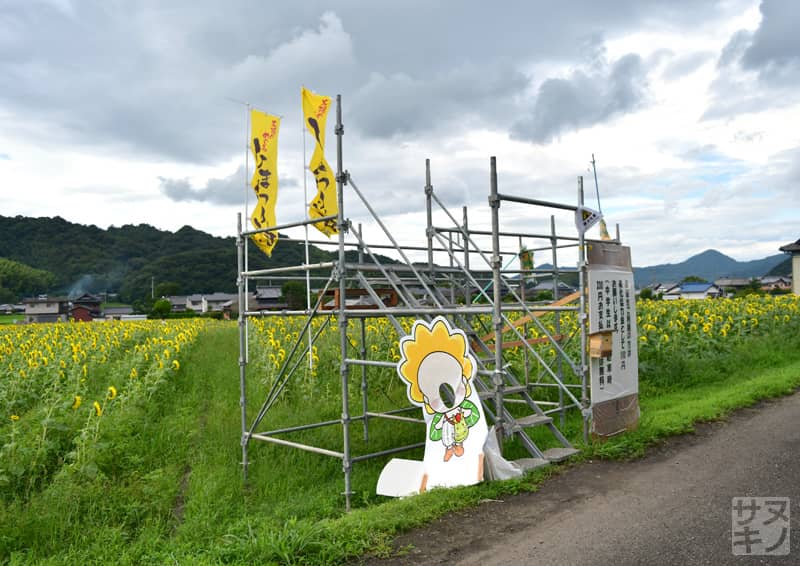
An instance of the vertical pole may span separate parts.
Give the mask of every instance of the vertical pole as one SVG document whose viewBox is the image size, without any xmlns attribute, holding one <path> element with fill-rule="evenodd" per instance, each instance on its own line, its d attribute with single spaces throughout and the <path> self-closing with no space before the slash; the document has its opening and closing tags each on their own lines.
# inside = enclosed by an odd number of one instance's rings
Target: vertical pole
<svg viewBox="0 0 800 566">
<path fill-rule="evenodd" d="M 361 365 L 361 380 L 363 428 L 363 436 L 365 444 L 369 440 L 368 419 L 368 393 L 367 370 L 366 365 Z M 367 360 L 366 334 L 366 319 L 362 318 L 359 320 L 360 324 L 361 343 L 360 354 L 360 360 Z"/>
<path fill-rule="evenodd" d="M 588 420 L 591 414 L 587 392 L 587 333 L 588 317 L 586 311 L 586 263 L 584 230 L 578 229 L 579 241 L 579 257 L 578 261 L 579 279 L 580 304 L 579 313 L 579 321 L 581 332 L 581 400 L 583 416 L 583 436 L 584 442 L 588 442 Z M 578 176 L 578 203 L 582 208 L 584 201 L 583 176 Z"/>
<path fill-rule="evenodd" d="M 425 159 L 425 167 L 426 183 L 424 189 L 426 200 L 426 214 L 427 224 L 426 228 L 427 246 L 427 255 L 429 276 L 432 282 L 434 278 L 433 261 L 433 237 L 434 239 L 432 220 L 432 198 L 433 188 L 431 182 L 431 176 L 430 159 Z"/>
<path fill-rule="evenodd" d="M 304 199 L 303 203 L 304 213 L 304 217 L 306 221 L 309 219 L 309 205 L 307 187 L 307 173 L 308 167 L 306 153 L 306 130 L 305 123 L 301 124 L 302 134 L 303 156 L 303 179 Z M 306 281 L 306 287 L 307 311 L 311 312 L 311 281 L 310 270 L 306 269 L 305 273 Z M 308 364 L 309 372 L 313 370 L 312 333 L 312 328 L 310 324 L 308 327 Z M 305 243 L 304 241 L 305 260 L 306 266 L 310 263 L 309 240 L 309 224 L 304 224 L 304 231 Z"/>
<path fill-rule="evenodd" d="M 454 252 L 453 243 L 453 233 L 448 231 L 448 250 L 449 266 L 451 269 L 454 265 L 453 256 Z M 455 291 L 454 286 L 455 285 L 451 284 L 450 289 L 450 303 L 453 304 L 455 303 Z M 452 269 L 451 271 L 451 282 L 456 281 L 452 274 Z"/>
<path fill-rule="evenodd" d="M 338 216 L 337 220 L 339 245 L 337 273 L 339 281 L 339 303 L 338 322 L 340 337 L 340 370 L 342 394 L 342 413 L 341 418 L 343 433 L 343 468 L 345 487 L 344 495 L 346 511 L 349 512 L 351 507 L 351 480 L 349 392 L 348 388 L 349 368 L 345 361 L 347 357 L 348 333 L 348 323 L 346 309 L 346 280 L 344 235 L 346 228 L 343 211 L 343 190 L 346 180 L 346 176 L 343 170 L 343 130 L 341 104 L 341 95 L 337 95 L 336 122 L 335 133 L 337 137 L 337 173 L 336 177 L 337 187 Z"/>
<path fill-rule="evenodd" d="M 552 280 L 553 284 L 553 301 L 559 300 L 559 279 L 557 246 L 558 240 L 556 235 L 555 220 L 554 215 L 551 215 L 550 221 L 551 231 L 551 245 L 553 272 Z M 562 427 L 565 425 L 566 411 L 564 404 L 564 391 L 560 386 L 558 391 L 560 415 L 560 423 Z M 557 363 L 557 373 L 560 381 L 564 383 L 563 364 L 563 360 L 560 354 L 557 354 L 558 358 Z M 556 335 L 561 335 L 560 314 L 557 310 L 554 314 L 555 331 Z"/>
<path fill-rule="evenodd" d="M 239 369 L 240 387 L 241 433 L 240 441 L 242 448 L 242 458 L 243 480 L 247 482 L 248 466 L 248 457 L 247 450 L 249 439 L 247 432 L 246 395 L 246 356 L 245 313 L 247 309 L 247 303 L 244 288 L 243 274 L 244 266 L 244 239 L 242 235 L 242 213 L 237 213 L 237 262 L 238 266 L 237 283 L 239 309 L 238 320 L 239 342 Z"/>
<path fill-rule="evenodd" d="M 619 223 L 616 223 L 616 241 L 617 243 L 621 243 L 620 228 L 620 227 Z"/>
<path fill-rule="evenodd" d="M 492 242 L 492 253 L 491 262 L 493 282 L 493 322 L 495 333 L 495 353 L 493 378 L 496 415 L 495 427 L 499 446 L 502 453 L 504 433 L 503 398 L 503 369 L 502 330 L 503 326 L 501 309 L 502 303 L 500 272 L 501 268 L 501 260 L 499 246 L 499 210 L 500 202 L 498 197 L 496 157 L 492 156 L 490 160 L 490 190 L 489 203 L 491 210 Z"/>
<path fill-rule="evenodd" d="M 364 441 L 368 442 L 368 393 L 367 370 L 366 365 L 361 365 L 361 380 L 363 427 L 363 433 Z M 361 347 L 360 354 L 362 361 L 367 359 L 366 319 L 360 319 L 361 339 Z M 363 237 L 362 226 L 359 222 L 357 229 L 358 237 L 358 263 L 363 264 L 365 260 L 364 256 Z"/>
<path fill-rule="evenodd" d="M 464 244 L 464 270 L 469 273 L 470 269 L 470 256 L 468 230 L 468 211 L 467 206 L 462 206 L 462 225 Z M 464 294 L 465 302 L 465 306 L 471 306 L 471 294 L 470 283 L 468 279 L 465 279 Z"/>
<path fill-rule="evenodd" d="M 520 286 L 520 296 L 523 306 L 526 304 L 526 277 L 525 273 L 522 273 L 521 259 L 520 261 L 520 272 L 519 276 Z M 523 346 L 522 350 L 523 352 L 523 358 L 525 378 L 525 385 L 528 386 L 530 381 L 529 378 L 529 355 L 527 347 Z M 522 335 L 524 340 L 528 340 L 527 333 L 528 326 L 526 322 L 522 327 Z M 518 246 L 521 253 L 523 246 L 523 241 L 521 236 L 518 237 Z"/>
</svg>

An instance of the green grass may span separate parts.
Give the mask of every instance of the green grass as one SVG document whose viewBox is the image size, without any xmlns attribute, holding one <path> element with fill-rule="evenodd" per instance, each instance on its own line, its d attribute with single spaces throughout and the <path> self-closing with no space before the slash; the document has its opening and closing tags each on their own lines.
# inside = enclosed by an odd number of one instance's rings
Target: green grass
<svg viewBox="0 0 800 566">
<path fill-rule="evenodd" d="M 5 324 L 14 324 L 19 321 L 21 323 L 24 319 L 24 314 L 20 313 L 15 314 L 0 314 L 0 325 Z"/>
<path fill-rule="evenodd" d="M 721 418 L 736 408 L 794 391 L 800 384 L 800 353 L 798 335 L 785 336 L 778 343 L 756 338 L 729 352 L 683 360 L 660 360 L 661 368 L 651 363 L 642 374 L 642 418 L 637 431 L 580 447 L 584 450 L 572 463 L 539 470 L 521 479 L 450 490 L 436 490 L 404 500 L 391 500 L 374 495 L 375 480 L 386 459 L 358 463 L 353 468 L 354 511 L 345 515 L 341 463 L 335 459 L 261 443 L 251 445 L 250 481 L 242 484 L 236 330 L 233 326 L 219 325 L 200 337 L 175 379 L 165 385 L 149 403 L 140 402 L 103 428 L 90 456 L 91 465 L 77 470 L 66 466 L 38 491 L 0 507 L 0 561 L 15 564 L 115 563 L 246 564 L 292 563 L 335 564 L 368 552 L 380 555 L 390 553 L 392 536 L 406 529 L 421 525 L 448 512 L 476 505 L 482 500 L 537 489 L 546 478 L 586 458 L 630 458 L 642 455 L 648 446 L 668 436 L 691 431 L 695 422 Z M 277 405 L 273 418 L 289 423 L 338 417 L 339 407 L 320 407 L 314 398 L 288 398 Z M 421 432 L 417 425 L 405 425 L 398 431 L 376 422 L 371 428 L 368 446 L 361 437 L 359 424 L 352 427 L 355 450 L 388 448 L 403 440 L 416 440 Z M 339 426 L 296 435 L 291 438 L 311 439 L 334 449 L 341 442 Z M 251 415 L 264 393 L 258 378 L 250 379 Z M 580 437 L 580 421 L 572 416 L 565 429 L 572 438 Z M 370 391 L 377 406 L 391 401 L 374 390 Z M 358 392 L 358 378 L 353 376 L 354 392 Z"/>
</svg>

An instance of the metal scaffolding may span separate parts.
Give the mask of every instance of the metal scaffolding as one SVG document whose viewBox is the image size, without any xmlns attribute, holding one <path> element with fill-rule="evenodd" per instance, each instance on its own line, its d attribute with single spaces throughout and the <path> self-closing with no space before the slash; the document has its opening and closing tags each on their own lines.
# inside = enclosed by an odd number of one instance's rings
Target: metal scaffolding
<svg viewBox="0 0 800 566">
<path fill-rule="evenodd" d="M 237 229 L 240 352 L 239 357 L 242 465 L 247 478 L 249 443 L 258 440 L 340 459 L 343 468 L 345 505 L 350 510 L 352 464 L 421 447 L 424 441 L 363 454 L 353 454 L 351 447 L 351 425 L 360 421 L 366 441 L 371 418 L 424 424 L 424 419 L 405 415 L 420 409 L 411 405 L 384 411 L 370 411 L 367 389 L 367 366 L 395 374 L 396 361 L 367 359 L 364 324 L 367 319 L 386 318 L 401 338 L 404 334 L 400 316 L 430 320 L 440 314 L 466 332 L 479 365 L 475 383 L 489 419 L 494 424 L 499 441 L 515 437 L 531 457 L 519 461 L 526 469 L 559 461 L 577 452 L 561 431 L 567 410 L 576 409 L 583 415 L 584 438 L 591 412 L 588 394 L 587 330 L 587 302 L 583 291 L 586 278 L 585 240 L 582 230 L 568 235 L 557 234 L 555 215 L 549 215 L 549 229 L 541 232 L 504 231 L 501 226 L 501 203 L 507 203 L 574 214 L 583 204 L 583 180 L 579 176 L 576 206 L 505 194 L 498 190 L 496 158 L 491 157 L 489 201 L 491 213 L 491 230 L 470 229 L 466 206 L 460 222 L 448 211 L 432 187 L 430 161 L 426 161 L 424 192 L 427 218 L 426 245 L 400 245 L 343 166 L 343 134 L 341 97 L 337 95 L 336 126 L 338 214 L 335 218 L 338 230 L 337 259 L 332 261 L 249 271 L 247 259 L 248 236 L 256 233 L 316 223 L 320 218 L 244 231 L 240 214 Z M 337 419 L 270 429 L 265 418 L 333 315 L 338 326 L 341 393 L 341 416 Z M 248 417 L 246 396 L 249 358 L 248 320 L 252 317 L 302 315 L 306 320 L 256 415 Z M 249 281 L 314 270 L 328 273 L 314 305 L 309 309 L 277 312 L 248 310 Z M 368 244 L 345 216 L 343 195 L 345 188 L 360 202 L 388 244 Z M 285 438 L 288 433 L 341 425 L 341 449 L 333 450 Z M 531 250 L 550 253 L 551 268 L 511 271 L 502 261 L 516 257 L 523 242 L 540 242 Z M 545 305 L 526 298 L 525 277 L 547 275 L 553 283 L 553 301 Z M 359 414 L 353 414 L 349 390 L 352 369 L 360 368 L 362 398 Z M 559 283 L 567 272 L 578 273 L 578 292 L 560 297 Z M 578 261 L 574 270 L 559 268 L 559 252 L 577 248 Z M 541 449 L 530 430 L 537 427 L 545 429 L 554 448 Z M 362 348 L 357 358 L 348 356 L 350 333 L 359 332 Z M 347 304 L 348 288 L 371 302 L 370 309 Z M 568 335 L 561 324 L 564 313 L 574 313 L 578 321 L 577 330 Z M 400 259 L 399 263 L 382 262 L 376 250 L 392 249 Z M 508 356 L 513 349 L 525 359 L 522 367 L 513 368 Z M 535 345 L 546 342 L 555 354 L 546 360 Z M 442 227 L 433 225 L 434 211 L 440 212 L 450 222 Z M 415 264 L 407 254 L 425 251 L 428 261 Z M 312 319 L 325 318 L 309 341 L 305 338 L 311 331 Z M 346 248 L 356 248 L 358 260 L 346 262 Z M 568 344 L 577 340 L 579 355 L 570 354 Z M 550 328 L 540 319 L 552 312 Z M 325 303 L 333 295 L 333 311 Z M 318 245 L 331 244 L 323 240 L 311 241 Z M 506 250 L 510 241 L 518 250 Z M 388 292 L 396 301 L 384 301 Z M 532 328 L 539 337 L 530 338 Z"/>
</svg>

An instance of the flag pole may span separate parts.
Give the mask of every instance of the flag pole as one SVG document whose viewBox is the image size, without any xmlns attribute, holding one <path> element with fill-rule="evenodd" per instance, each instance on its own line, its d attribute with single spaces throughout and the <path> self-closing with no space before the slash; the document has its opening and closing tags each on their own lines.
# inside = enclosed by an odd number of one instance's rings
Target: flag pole
<svg viewBox="0 0 800 566">
<path fill-rule="evenodd" d="M 306 128 L 304 120 L 304 114 L 301 107 L 302 136 L 303 154 L 303 171 L 304 209 L 305 221 L 309 220 L 309 208 L 307 185 L 307 171 L 306 140 Z M 311 329 L 311 325 L 308 326 L 308 358 L 309 370 L 313 370 L 313 358 L 312 349 L 313 343 Z M 309 232 L 308 223 L 304 223 L 305 239 L 305 261 L 306 265 L 310 265 L 309 248 Z M 311 311 L 310 272 L 307 268 L 305 271 L 306 281 L 306 288 L 307 310 Z"/>
</svg>

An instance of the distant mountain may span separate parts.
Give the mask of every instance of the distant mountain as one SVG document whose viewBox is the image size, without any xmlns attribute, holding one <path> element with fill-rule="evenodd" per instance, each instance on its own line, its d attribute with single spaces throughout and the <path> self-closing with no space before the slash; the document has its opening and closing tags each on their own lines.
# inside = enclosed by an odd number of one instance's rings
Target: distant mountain
<svg viewBox="0 0 800 566">
<path fill-rule="evenodd" d="M 709 281 L 713 281 L 722 277 L 743 278 L 761 277 L 769 273 L 786 259 L 785 254 L 778 254 L 759 260 L 740 262 L 716 250 L 707 250 L 680 263 L 674 264 L 665 264 L 646 267 L 634 267 L 634 274 L 636 287 L 642 287 L 655 283 L 678 282 L 686 277 L 694 275 Z"/>
<path fill-rule="evenodd" d="M 780 263 L 771 269 L 767 275 L 776 276 L 784 276 L 792 274 L 792 261 L 791 257 L 785 257 L 785 260 Z"/>
</svg>

